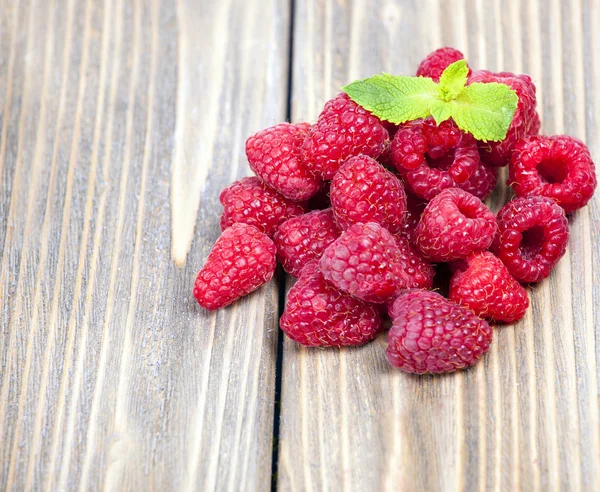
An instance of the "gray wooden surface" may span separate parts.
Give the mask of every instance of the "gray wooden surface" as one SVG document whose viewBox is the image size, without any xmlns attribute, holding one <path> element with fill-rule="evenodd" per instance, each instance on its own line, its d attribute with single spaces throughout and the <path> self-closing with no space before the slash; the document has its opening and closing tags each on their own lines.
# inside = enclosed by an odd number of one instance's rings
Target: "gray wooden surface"
<svg viewBox="0 0 600 492">
<path fill-rule="evenodd" d="M 190 293 L 194 277 L 218 235 L 219 189 L 248 172 L 243 153 L 245 136 L 288 117 L 289 101 L 292 121 L 313 120 L 324 102 L 349 81 L 381 71 L 412 74 L 423 55 L 446 43 L 465 51 L 472 66 L 530 73 L 537 83 L 544 133 L 566 133 L 585 139 L 597 160 L 600 110 L 600 2 L 596 0 L 394 0 L 223 0 L 0 0 L 0 490 L 267 490 L 273 481 L 281 490 L 600 490 L 600 197 L 572 216 L 570 249 L 551 277 L 530 291 L 532 307 L 522 322 L 497 329 L 490 355 L 474 369 L 444 377 L 413 377 L 392 370 L 384 359 L 385 335 L 363 348 L 347 350 L 305 350 L 285 339 L 278 382 L 278 284 L 277 280 L 235 305 L 212 315 L 198 308 Z M 489 202 L 496 209 L 510 192 L 500 187 Z M 276 382 L 282 391 L 276 403 Z"/>
</svg>

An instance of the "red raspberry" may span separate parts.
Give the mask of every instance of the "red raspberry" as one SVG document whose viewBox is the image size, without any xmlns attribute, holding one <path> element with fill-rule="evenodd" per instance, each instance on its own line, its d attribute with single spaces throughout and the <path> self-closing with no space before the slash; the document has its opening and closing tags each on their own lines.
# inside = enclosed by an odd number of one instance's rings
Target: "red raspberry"
<svg viewBox="0 0 600 492">
<path fill-rule="evenodd" d="M 398 285 L 400 289 L 423 288 L 428 289 L 432 289 L 435 272 L 434 267 L 422 258 L 420 254 L 409 242 L 408 238 L 403 234 L 396 234 L 395 237 L 400 252 L 400 256 L 397 265 L 397 277 L 400 279 Z"/>
<path fill-rule="evenodd" d="M 481 159 L 487 164 L 495 166 L 505 166 L 508 162 L 515 144 L 521 138 L 527 135 L 535 129 L 537 113 L 535 109 L 536 105 L 536 89 L 529 75 L 518 75 L 508 72 L 494 73 L 484 70 L 480 70 L 473 73 L 468 83 L 480 82 L 485 83 L 494 82 L 506 84 L 516 92 L 519 99 L 518 105 L 504 141 L 498 142 L 479 142 Z"/>
<path fill-rule="evenodd" d="M 222 308 L 232 303 L 239 298 L 252 292 L 268 282 L 272 277 L 276 266 L 275 253 L 275 245 L 268 237 L 253 226 L 241 223 L 237 223 L 224 231 L 214 245 L 203 267 L 198 274 L 195 283 L 193 293 L 199 304 L 205 308 L 211 310 Z"/>
<path fill-rule="evenodd" d="M 564 210 L 551 199 L 545 197 L 529 196 L 517 198 L 507 203 L 497 214 L 498 230 L 492 248 L 494 252 L 503 262 L 511 274 L 518 280 L 522 282 L 537 282 L 549 276 L 553 268 L 566 251 L 569 235 L 568 225 Z"/>
<path fill-rule="evenodd" d="M 305 138 L 310 128 L 308 123 L 291 124 L 287 123 L 282 123 L 258 132 L 248 138 L 246 142 L 246 153 L 250 167 L 257 176 L 265 183 L 287 198 L 294 201 L 304 201 L 314 195 L 320 189 L 320 180 L 316 179 L 300 161 L 300 151 Z"/>
<path fill-rule="evenodd" d="M 541 128 L 541 120 L 538 112 L 536 110 L 530 122 L 529 128 L 528 135 L 536 135 L 540 134 Z"/>
<path fill-rule="evenodd" d="M 389 145 L 389 135 L 379 119 L 351 100 L 346 93 L 342 93 L 327 102 L 316 123 L 311 128 L 304 142 L 302 150 L 302 159 L 306 166 L 316 175 L 328 180 L 332 179 L 335 173 L 344 162 L 350 157 L 362 154 L 375 158 L 384 152 Z"/>
<path fill-rule="evenodd" d="M 344 230 L 356 223 L 363 222 L 376 222 L 380 224 L 392 233 L 398 232 L 402 226 L 406 212 L 406 197 L 402 183 L 396 176 L 384 168 L 376 160 L 362 155 L 351 158 L 341 167 L 332 180 L 330 195 L 334 216 L 340 228 Z"/>
<path fill-rule="evenodd" d="M 422 213 L 428 202 L 408 192 L 406 193 L 407 203 L 407 211 L 404 223 L 401 231 L 408 239 L 411 244 L 414 244 L 416 239 L 415 231 Z"/>
<path fill-rule="evenodd" d="M 477 317 L 473 312 L 446 299 L 436 292 L 420 290 L 411 290 L 398 297 L 390 307 L 389 313 L 393 323 L 388 335 L 387 358 L 392 365 L 406 372 L 419 374 L 430 373 L 447 373 L 474 365 L 488 350 L 492 340 L 493 331 L 487 322 Z"/>
<path fill-rule="evenodd" d="M 273 240 L 277 248 L 277 258 L 286 272 L 298 278 L 301 269 L 310 261 L 320 259 L 325 248 L 339 237 L 341 232 L 336 223 L 331 209 L 313 211 L 306 214 L 291 218 L 279 226 L 279 228 L 275 234 Z"/>
<path fill-rule="evenodd" d="M 484 164 L 483 162 L 479 162 L 474 173 L 464 183 L 455 183 L 455 186 L 466 191 L 483 200 L 492 193 L 496 186 L 498 177 L 498 168 Z M 453 163 L 452 159 L 448 157 L 436 160 L 435 167 L 441 171 L 448 171 Z"/>
<path fill-rule="evenodd" d="M 469 134 L 460 131 L 452 120 L 443 121 L 438 127 L 432 117 L 410 122 L 402 125 L 396 134 L 391 146 L 392 158 L 399 172 L 406 182 L 411 192 L 429 201 L 443 189 L 454 187 L 459 183 L 465 183 L 473 173 L 477 170 L 480 160 L 475 139 Z"/>
<path fill-rule="evenodd" d="M 479 252 L 464 260 L 460 260 L 455 264 L 456 269 L 450 284 L 449 299 L 471 310 L 480 317 L 510 323 L 520 320 L 524 315 L 529 305 L 527 292 L 514 277 L 512 277 L 502 262 L 490 252 Z"/>
<path fill-rule="evenodd" d="M 463 53 L 451 47 L 442 47 L 430 53 L 419 65 L 416 75 L 418 76 L 429 77 L 438 82 L 441 75 L 448 66 L 455 62 L 465 58 Z M 468 75 L 471 75 L 471 69 L 469 69 Z"/>
<path fill-rule="evenodd" d="M 289 291 L 285 309 L 280 320 L 281 329 L 292 339 L 303 345 L 323 347 L 336 346 L 355 346 L 362 345 L 373 339 L 383 328 L 379 306 L 362 301 L 342 292 L 325 280 L 318 268 L 318 262 L 312 261 L 302 271 L 299 279 Z"/>
<path fill-rule="evenodd" d="M 393 236 L 385 229 L 375 222 L 363 224 L 356 224 L 347 229 L 339 238 L 325 249 L 320 261 L 320 267 L 324 277 L 338 288 L 352 295 L 368 302 L 383 303 L 387 302 L 397 293 L 401 280 L 398 276 L 399 271 L 398 264 L 401 253 Z"/>
<path fill-rule="evenodd" d="M 496 186 L 498 178 L 498 168 L 487 165 L 481 162 L 474 173 L 465 183 L 459 184 L 456 186 L 472 194 L 481 200 L 483 200 L 489 196 L 494 190 Z"/>
<path fill-rule="evenodd" d="M 589 150 L 585 144 L 576 138 L 564 135 L 557 136 L 532 136 L 524 138 L 516 144 L 509 167 L 509 175 L 507 183 L 512 186 L 518 197 L 531 194 L 545 196 L 553 199 L 568 213 L 583 207 L 592 197 L 596 184 L 595 166 L 592 160 Z"/>
<path fill-rule="evenodd" d="M 235 223 L 245 223 L 254 226 L 272 238 L 279 225 L 290 217 L 300 215 L 306 212 L 306 207 L 302 204 L 292 202 L 264 184 L 257 177 L 247 177 L 233 183 L 222 191 L 220 195 L 220 201 L 224 208 L 221 218 L 221 230 L 226 229 Z"/>
<path fill-rule="evenodd" d="M 475 251 L 487 249 L 491 244 L 497 229 L 495 217 L 489 209 L 477 198 L 463 190 L 454 188 L 445 190 L 429 202 L 422 215 L 416 230 L 416 245 L 426 259 L 437 262 L 445 262 L 465 258 Z"/>
</svg>

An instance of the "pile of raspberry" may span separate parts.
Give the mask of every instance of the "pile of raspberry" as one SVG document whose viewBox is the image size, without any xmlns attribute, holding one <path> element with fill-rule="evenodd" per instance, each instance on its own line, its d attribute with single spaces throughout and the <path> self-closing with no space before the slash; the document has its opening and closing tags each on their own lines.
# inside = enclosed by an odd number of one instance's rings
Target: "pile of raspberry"
<svg viewBox="0 0 600 492">
<path fill-rule="evenodd" d="M 469 82 L 501 82 L 515 90 L 520 101 L 505 140 L 492 143 L 480 142 L 448 120 L 437 126 L 432 118 L 415 120 L 398 126 L 377 118 L 342 93 L 326 103 L 316 123 L 282 123 L 248 137 L 245 154 L 255 176 L 243 178 L 222 191 L 221 234 L 195 282 L 194 294 L 200 305 L 209 310 L 225 307 L 270 281 L 278 264 L 298 281 L 290 288 L 280 325 L 288 337 L 307 347 L 359 346 L 371 341 L 389 325 L 387 357 L 391 365 L 410 373 L 446 373 L 471 366 L 489 350 L 493 332 L 490 323 L 514 323 L 523 317 L 529 304 L 526 286 L 548 277 L 566 249 L 569 236 L 566 214 L 585 206 L 596 188 L 595 167 L 586 144 L 570 136 L 540 136 L 540 119 L 536 109 L 536 89 L 529 76 L 480 70 L 469 73 Z M 426 56 L 416 74 L 437 79 L 448 65 L 465 57 L 457 50 L 444 47 Z M 482 201 L 496 188 L 499 167 L 508 166 L 508 182 L 515 195 L 495 216 Z M 437 270 L 451 273 L 446 298 L 439 293 Z"/>
</svg>

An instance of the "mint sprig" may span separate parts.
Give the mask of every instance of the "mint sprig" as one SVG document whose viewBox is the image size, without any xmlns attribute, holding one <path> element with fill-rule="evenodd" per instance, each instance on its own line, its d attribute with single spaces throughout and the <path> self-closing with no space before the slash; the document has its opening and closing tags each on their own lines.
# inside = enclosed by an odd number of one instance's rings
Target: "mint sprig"
<svg viewBox="0 0 600 492">
<path fill-rule="evenodd" d="M 460 129 L 472 134 L 480 141 L 501 141 L 505 138 L 518 104 L 518 95 L 509 86 L 499 83 L 473 83 L 466 86 L 468 70 L 465 60 L 460 60 L 447 67 L 441 76 L 439 84 L 427 77 L 395 76 L 384 73 L 362 80 L 356 81 L 342 88 L 352 100 L 383 120 L 398 124 L 432 115 L 438 125 L 451 117 Z"/>
</svg>

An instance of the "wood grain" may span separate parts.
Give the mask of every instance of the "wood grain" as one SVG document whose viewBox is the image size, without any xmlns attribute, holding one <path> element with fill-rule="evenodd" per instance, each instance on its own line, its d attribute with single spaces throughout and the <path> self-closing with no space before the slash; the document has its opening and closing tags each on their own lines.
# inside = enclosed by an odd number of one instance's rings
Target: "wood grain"
<svg viewBox="0 0 600 492">
<path fill-rule="evenodd" d="M 442 377 L 414 377 L 392 370 L 385 361 L 385 335 L 364 348 L 336 350 L 307 350 L 286 339 L 284 345 L 278 483 L 283 490 L 597 490 L 600 486 L 600 432 L 598 386 L 600 315 L 600 199 L 597 194 L 588 207 L 570 216 L 571 238 L 568 252 L 549 279 L 530 289 L 531 307 L 525 319 L 513 326 L 497 327 L 493 347 L 483 363 L 468 371 Z M 473 67 L 530 73 L 536 83 L 545 133 L 567 133 L 587 141 L 596 160 L 600 154 L 597 136 L 600 44 L 594 28 L 600 17 L 600 4 L 595 0 L 565 2 L 456 0 L 332 2 L 311 0 L 295 4 L 292 111 L 293 120 L 315 119 L 320 106 L 346 82 L 380 72 L 413 73 L 423 55 L 443 44 L 463 49 Z M 494 193 L 489 203 L 495 210 L 511 195 L 505 186 Z"/>
<path fill-rule="evenodd" d="M 271 479 L 278 287 L 276 281 L 232 307 L 212 314 L 200 309 L 190 295 L 195 274 L 218 235 L 218 190 L 247 171 L 243 155 L 243 136 L 286 117 L 290 9 L 287 1 L 232 0 L 217 5 L 210 1 L 8 0 L 0 2 L 0 365 L 0 490 L 167 490 L 267 488 Z"/>
</svg>

